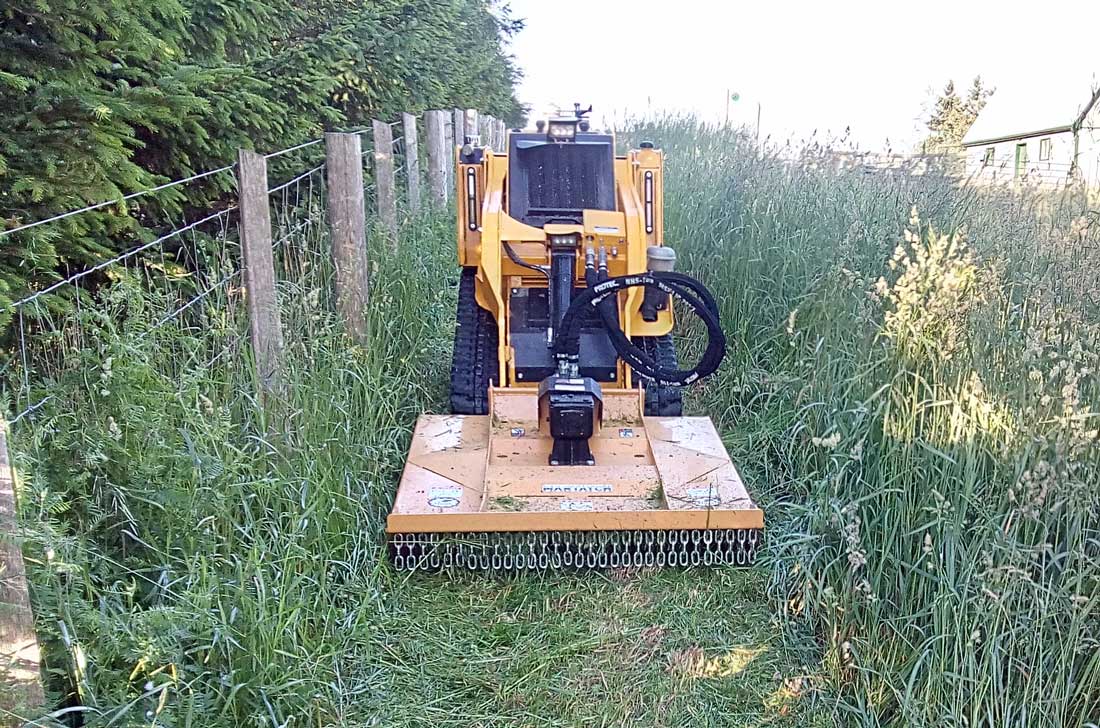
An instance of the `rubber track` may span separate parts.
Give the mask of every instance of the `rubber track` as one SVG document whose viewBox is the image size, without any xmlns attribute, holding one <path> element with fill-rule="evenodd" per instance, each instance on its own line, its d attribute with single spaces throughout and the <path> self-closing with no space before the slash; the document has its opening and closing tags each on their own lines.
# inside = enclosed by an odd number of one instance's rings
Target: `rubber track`
<svg viewBox="0 0 1100 728">
<path fill-rule="evenodd" d="M 645 415 L 652 416 L 677 417 L 682 416 L 682 390 L 676 387 L 659 387 L 651 380 L 643 379 L 646 392 L 645 399 Z M 674 369 L 678 368 L 676 349 L 671 333 L 657 337 L 640 337 L 636 340 L 644 351 L 656 360 L 659 366 L 663 368 Z"/>
<path fill-rule="evenodd" d="M 451 371 L 451 409 L 454 414 L 483 415 L 488 413 L 488 388 L 498 379 L 498 336 L 496 323 L 492 315 L 477 304 L 475 296 L 475 283 L 476 268 L 463 268 L 459 285 L 454 348 Z"/>
</svg>

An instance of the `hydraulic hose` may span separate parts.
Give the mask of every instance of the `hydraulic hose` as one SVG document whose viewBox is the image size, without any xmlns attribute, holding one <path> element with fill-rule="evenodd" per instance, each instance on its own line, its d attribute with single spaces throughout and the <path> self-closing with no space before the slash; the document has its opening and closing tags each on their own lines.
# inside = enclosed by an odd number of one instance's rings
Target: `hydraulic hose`
<svg viewBox="0 0 1100 728">
<path fill-rule="evenodd" d="M 720 324 L 718 309 L 713 297 L 703 284 L 687 275 L 673 272 L 649 272 L 640 274 L 614 277 L 592 283 L 589 277 L 589 287 L 574 299 L 562 320 L 554 342 L 554 354 L 561 369 L 575 371 L 579 361 L 580 324 L 584 317 L 584 311 L 590 306 L 596 309 L 619 356 L 641 376 L 654 380 L 660 386 L 683 387 L 717 371 L 725 354 L 726 340 Z M 666 369 L 628 338 L 619 326 L 616 307 L 610 304 L 620 291 L 639 286 L 652 286 L 679 299 L 704 322 L 708 333 L 707 347 L 698 363 L 690 369 Z"/>
</svg>

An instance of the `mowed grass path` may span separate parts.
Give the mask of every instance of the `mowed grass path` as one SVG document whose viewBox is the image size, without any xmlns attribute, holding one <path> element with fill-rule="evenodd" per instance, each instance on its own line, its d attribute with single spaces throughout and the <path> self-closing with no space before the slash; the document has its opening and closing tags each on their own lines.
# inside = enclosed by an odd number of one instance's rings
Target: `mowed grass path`
<svg viewBox="0 0 1100 728">
<path fill-rule="evenodd" d="M 805 675 L 797 653 L 785 647 L 765 590 L 763 570 L 677 570 L 525 576 L 506 580 L 462 576 L 457 579 L 418 575 L 392 582 L 385 591 L 372 645 L 377 670 L 369 706 L 382 725 L 409 726 L 617 726 L 622 725 L 683 726 L 832 725 L 807 721 L 808 703 L 804 698 Z"/>
<path fill-rule="evenodd" d="M 386 726 L 763 726 L 833 726 L 832 711 L 826 704 L 817 640 L 778 618 L 781 606 L 768 590 L 774 566 L 765 548 L 757 565 L 749 569 L 677 569 L 518 575 L 507 577 L 408 575 L 387 572 L 376 599 L 377 611 L 367 654 L 356 654 L 346 670 L 362 674 L 364 662 L 372 665 L 361 713 Z M 688 414 L 712 415 L 755 498 L 766 507 L 777 491 L 761 441 L 771 436 L 772 424 L 755 418 L 738 420 L 727 404 L 712 412 L 707 405 L 729 399 L 711 390 L 741 380 L 739 371 L 689 396 Z M 438 350 L 448 352 L 453 332 L 453 292 L 441 306 Z M 434 411 L 444 412 L 449 358 L 433 369 Z M 429 267 L 456 279 L 451 245 L 443 243 Z M 697 356 L 702 344 L 686 336 L 681 349 L 684 360 Z M 731 329 L 730 352 L 747 349 L 742 330 Z M 669 240 L 683 240 L 691 231 L 670 229 Z M 689 265 L 686 272 L 707 276 Z"/>
</svg>

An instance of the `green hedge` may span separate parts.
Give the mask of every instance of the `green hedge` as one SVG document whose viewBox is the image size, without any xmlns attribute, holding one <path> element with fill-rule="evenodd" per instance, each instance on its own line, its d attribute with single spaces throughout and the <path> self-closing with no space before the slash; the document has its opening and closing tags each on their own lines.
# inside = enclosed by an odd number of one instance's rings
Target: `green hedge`
<svg viewBox="0 0 1100 728">
<path fill-rule="evenodd" d="M 0 10 L 0 231 L 232 162 L 237 148 L 277 149 L 317 136 L 323 129 L 346 128 L 376 118 L 394 118 L 401 111 L 470 106 L 516 122 L 522 113 L 513 91 L 518 74 L 504 43 L 521 25 L 490 0 L 251 0 L 247 2 L 228 0 L 29 0 Z M 67 270 L 78 270 L 151 234 L 150 230 L 207 207 L 233 187 L 232 176 L 227 174 L 150 197 L 0 238 L 0 305 Z"/>
</svg>

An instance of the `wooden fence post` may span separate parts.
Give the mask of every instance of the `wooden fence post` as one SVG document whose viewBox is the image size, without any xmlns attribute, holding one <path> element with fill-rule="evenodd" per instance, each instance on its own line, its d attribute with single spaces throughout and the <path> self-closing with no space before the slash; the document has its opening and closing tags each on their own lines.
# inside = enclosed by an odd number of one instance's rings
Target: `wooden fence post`
<svg viewBox="0 0 1100 728">
<path fill-rule="evenodd" d="M 326 133 L 327 204 L 331 237 L 331 246 L 335 270 L 335 287 L 337 307 L 350 334 L 360 343 L 367 344 L 368 330 L 366 308 L 369 298 L 369 277 L 366 249 L 366 225 L 361 143 L 360 135 L 352 133 Z"/>
<path fill-rule="evenodd" d="M 250 324 L 250 334 L 257 375 L 263 393 L 268 394 L 279 391 L 282 385 L 282 370 L 283 338 L 280 317 L 275 290 L 275 276 L 272 248 L 272 235 L 266 159 L 257 153 L 242 149 L 238 154 L 239 192 L 239 204 L 241 224 L 241 242 Z"/>
<path fill-rule="evenodd" d="M 478 122 L 479 135 L 480 137 L 482 146 L 492 148 L 493 142 L 491 130 L 492 130 L 492 117 L 485 115 L 479 117 Z"/>
<path fill-rule="evenodd" d="M 2 650 L 0 657 L 0 726 L 20 726 L 33 713 L 42 707 L 45 701 L 40 672 L 40 655 L 27 586 L 21 543 L 18 531 L 15 491 L 15 475 L 8 443 L 8 423 L 0 419 L 0 530 L 3 572 L 0 576 L 0 643 Z"/>
<path fill-rule="evenodd" d="M 448 166 L 448 190 L 453 190 L 455 186 L 455 147 L 460 147 L 464 144 L 466 131 L 465 124 L 465 112 L 461 109 L 455 108 L 452 113 L 453 121 L 453 144 L 447 151 L 449 157 Z M 450 197 L 450 191 L 447 196 Z"/>
<path fill-rule="evenodd" d="M 464 143 L 465 129 L 465 113 L 462 109 L 455 108 L 453 111 L 454 139 L 456 145 L 460 146 Z"/>
<path fill-rule="evenodd" d="M 480 132 L 479 115 L 477 109 L 467 109 L 464 121 L 464 133 L 465 137 L 474 137 L 478 136 Z M 484 143 L 483 138 L 480 142 Z"/>
<path fill-rule="evenodd" d="M 425 114 L 428 160 L 428 178 L 433 202 L 440 204 L 445 204 L 448 198 L 446 169 L 447 159 L 444 129 L 446 111 L 429 111 Z"/>
<path fill-rule="evenodd" d="M 378 120 L 373 120 L 373 149 L 376 201 L 379 216 L 392 245 L 396 245 L 398 227 L 397 220 L 392 130 L 389 124 Z"/>
<path fill-rule="evenodd" d="M 402 113 L 402 119 L 405 154 L 405 169 L 409 210 L 411 214 L 418 214 L 420 205 L 420 180 L 418 150 L 418 141 L 416 117 L 408 113 Z"/>
<path fill-rule="evenodd" d="M 448 191 L 445 195 L 446 199 L 450 197 L 450 190 L 454 189 L 455 144 L 454 129 L 450 119 L 450 115 L 446 112 L 440 112 L 444 130 L 443 149 L 444 187 Z"/>
</svg>

